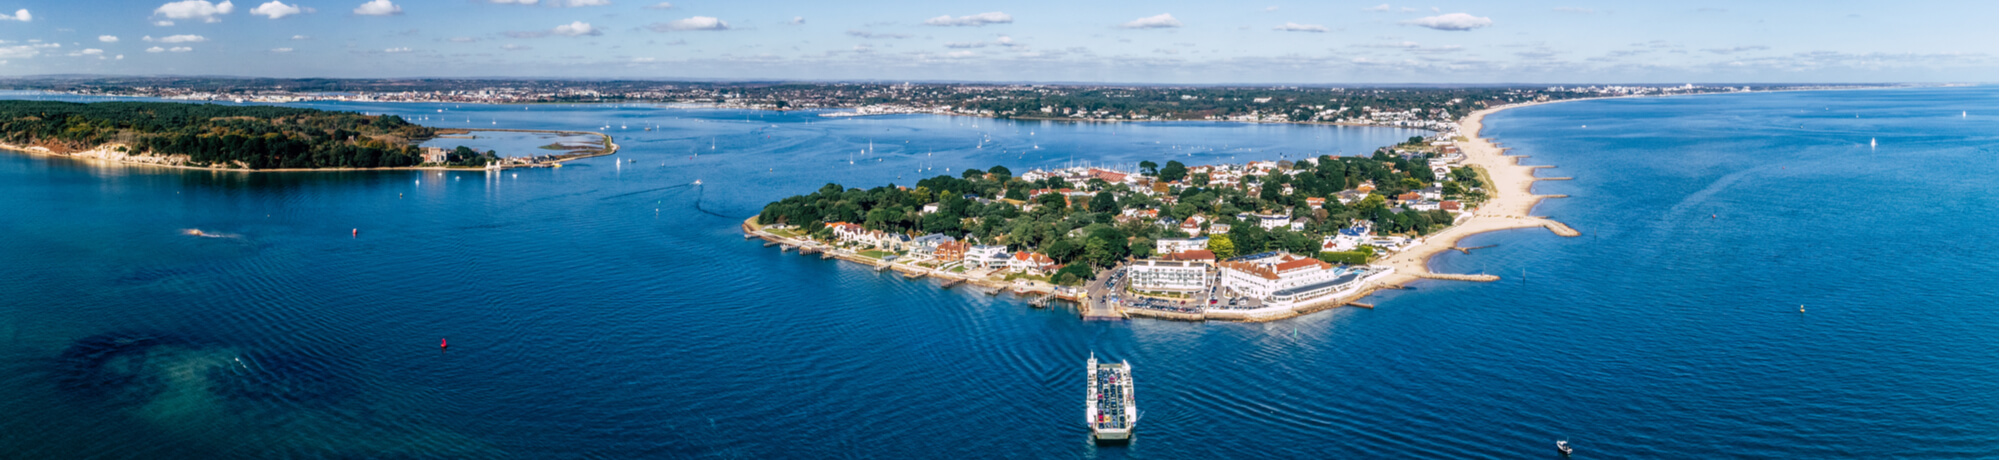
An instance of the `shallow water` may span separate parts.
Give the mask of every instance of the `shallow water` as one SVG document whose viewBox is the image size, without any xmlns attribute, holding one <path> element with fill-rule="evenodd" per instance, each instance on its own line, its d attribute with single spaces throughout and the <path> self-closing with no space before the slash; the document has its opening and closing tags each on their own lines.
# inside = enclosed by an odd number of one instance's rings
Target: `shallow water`
<svg viewBox="0 0 2000 460">
<path fill-rule="evenodd" d="M 914 116 L 833 119 L 788 113 L 593 106 L 316 103 L 320 107 L 434 117 L 428 124 L 473 127 L 590 129 L 609 124 L 623 151 L 560 168 L 473 172 L 230 173 L 121 167 L 0 154 L 0 326 L 1 450 L 19 458 L 484 457 L 1383 457 L 1515 457 L 1549 455 L 1553 438 L 1571 438 L 1583 454 L 1625 457 L 1995 456 L 1996 192 L 1993 87 L 1704 96 L 1579 102 L 1510 110 L 1488 118 L 1488 135 L 1575 181 L 1540 183 L 1538 192 L 1571 194 L 1538 209 L 1585 232 L 1568 240 L 1534 229 L 1479 235 L 1466 243 L 1499 247 L 1434 259 L 1437 270 L 1502 274 L 1500 283 L 1427 283 L 1377 297 L 1378 310 L 1342 309 L 1274 323 L 1080 322 L 1071 314 L 762 247 L 742 240 L 735 225 L 766 202 L 832 181 L 865 187 L 1003 163 L 1016 171 L 1068 162 L 1236 161 L 1371 150 L 1414 134 L 1403 130 L 1222 123 L 1076 124 Z M 1132 446 L 1091 447 L 1082 424 L 1083 359 L 1089 353 L 1132 362 L 1143 416 Z M 82 361 L 64 351 L 135 334 L 186 343 L 122 351 L 107 393 L 63 384 Z M 190 227 L 234 238 L 190 237 Z"/>
</svg>

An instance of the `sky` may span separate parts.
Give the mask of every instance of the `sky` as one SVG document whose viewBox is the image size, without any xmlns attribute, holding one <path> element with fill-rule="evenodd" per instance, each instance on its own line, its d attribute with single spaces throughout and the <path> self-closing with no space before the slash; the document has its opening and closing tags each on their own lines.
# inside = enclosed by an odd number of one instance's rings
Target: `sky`
<svg viewBox="0 0 2000 460">
<path fill-rule="evenodd" d="M 1605 2 L 1567 1 L 1384 3 L 1373 1 L 813 1 L 631 0 L 150 0 L 0 0 L 0 74 L 209 75 L 289 77 L 532 77 L 836 81 L 942 81 L 1206 84 L 1319 84 L 1995 82 L 2000 71 L 2000 7 L 1993 0 L 1925 3 L 1826 1 Z"/>
</svg>

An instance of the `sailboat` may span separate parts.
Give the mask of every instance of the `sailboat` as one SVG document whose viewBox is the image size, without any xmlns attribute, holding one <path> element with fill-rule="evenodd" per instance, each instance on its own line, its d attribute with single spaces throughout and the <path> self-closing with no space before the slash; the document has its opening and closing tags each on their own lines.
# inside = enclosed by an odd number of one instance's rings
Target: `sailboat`
<svg viewBox="0 0 2000 460">
<path fill-rule="evenodd" d="M 1871 138 L 1871 140 L 1870 144 L 1871 148 L 1875 148 L 1877 146 L 1877 142 L 1875 138 Z"/>
</svg>

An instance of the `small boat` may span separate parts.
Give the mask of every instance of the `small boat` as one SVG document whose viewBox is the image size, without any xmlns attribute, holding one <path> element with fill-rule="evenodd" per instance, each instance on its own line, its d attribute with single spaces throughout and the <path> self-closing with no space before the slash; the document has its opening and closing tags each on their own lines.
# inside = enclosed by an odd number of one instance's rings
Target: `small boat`
<svg viewBox="0 0 2000 460">
<path fill-rule="evenodd" d="M 1568 444 L 1566 440 L 1559 440 L 1555 442 L 1558 451 L 1565 456 L 1569 456 L 1573 453 L 1573 449 Z"/>
<path fill-rule="evenodd" d="M 1877 142 L 1875 138 L 1871 138 L 1871 140 L 1870 144 L 1871 148 L 1875 148 L 1877 146 Z"/>
</svg>

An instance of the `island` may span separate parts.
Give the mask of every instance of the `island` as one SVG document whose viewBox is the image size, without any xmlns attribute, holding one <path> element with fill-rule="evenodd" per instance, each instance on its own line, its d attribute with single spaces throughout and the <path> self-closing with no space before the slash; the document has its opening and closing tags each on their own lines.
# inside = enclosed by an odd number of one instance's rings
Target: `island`
<svg viewBox="0 0 2000 460">
<path fill-rule="evenodd" d="M 30 153 L 169 167 L 224 170 L 281 171 L 373 169 L 494 169 L 519 166 L 557 166 L 561 161 L 612 154 L 618 149 L 607 134 L 548 130 L 440 129 L 410 123 L 400 116 L 259 105 L 231 105 L 164 102 L 111 102 L 79 103 L 50 101 L 0 100 L 0 149 Z M 493 151 L 480 152 L 462 145 L 452 149 L 417 146 L 434 138 L 467 135 L 475 131 L 515 131 L 598 136 L 602 144 L 577 146 L 556 154 L 506 158 Z"/>
<path fill-rule="evenodd" d="M 1006 290 L 1033 297 L 1038 307 L 1055 298 L 1077 302 L 1086 316 L 1147 317 L 1187 320 L 1272 320 L 1350 304 L 1379 289 L 1400 287 L 1419 278 L 1492 282 L 1494 275 L 1432 273 L 1425 264 L 1433 254 L 1458 248 L 1465 236 L 1504 229 L 1542 227 L 1566 237 L 1579 233 L 1558 222 L 1528 214 L 1543 197 L 1529 188 L 1539 178 L 1478 133 L 1484 116 L 1510 105 L 1480 110 L 1430 136 L 1417 136 L 1362 156 L 1321 156 L 1296 160 L 1206 165 L 1143 161 L 1135 171 L 1082 167 L 1015 173 L 1004 165 L 918 180 L 913 186 L 886 185 L 862 190 L 829 183 L 815 191 L 770 203 L 743 225 L 747 238 L 763 238 L 768 244 L 900 272 L 912 278 L 929 276 L 981 286 L 991 295 Z"/>
</svg>

